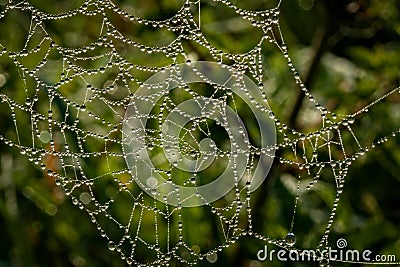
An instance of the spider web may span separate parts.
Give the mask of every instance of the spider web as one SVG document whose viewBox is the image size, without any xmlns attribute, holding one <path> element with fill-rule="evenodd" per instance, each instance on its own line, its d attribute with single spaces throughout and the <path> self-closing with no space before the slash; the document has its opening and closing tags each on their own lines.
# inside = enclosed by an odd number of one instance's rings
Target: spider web
<svg viewBox="0 0 400 267">
<path fill-rule="evenodd" d="M 167 265 L 174 260 L 191 266 L 205 258 L 214 261 L 219 251 L 234 244 L 241 236 L 247 235 L 292 250 L 296 240 L 293 232 L 298 201 L 302 194 L 313 189 L 324 176 L 331 177 L 336 186 L 336 193 L 328 221 L 318 247 L 321 251 L 328 246 L 328 239 L 349 168 L 353 162 L 375 147 L 398 135 L 400 128 L 368 144 L 361 144 L 352 128 L 356 120 L 390 95 L 399 93 L 399 88 L 394 89 L 352 115 L 335 115 L 319 104 L 307 89 L 293 64 L 279 24 L 279 2 L 275 7 L 261 11 L 245 10 L 226 0 L 213 0 L 229 9 L 261 31 L 263 37 L 248 52 L 240 54 L 226 52 L 210 44 L 200 28 L 202 1 L 185 1 L 173 17 L 161 20 L 148 20 L 134 14 L 110 0 L 88 1 L 67 12 L 56 14 L 42 10 L 27 1 L 11 1 L 2 8 L 0 18 L 6 20 L 22 13 L 30 25 L 24 45 L 16 49 L 7 43 L 1 44 L 1 59 L 11 67 L 20 88 L 0 93 L 2 108 L 7 109 L 14 125 L 14 131 L 1 133 L 0 140 L 10 147 L 15 147 L 56 181 L 72 199 L 73 204 L 87 212 L 111 251 L 116 251 L 128 265 Z M 139 89 L 145 85 L 155 92 L 160 84 L 145 82 L 149 77 L 172 70 L 180 64 L 189 64 L 196 62 L 193 55 L 201 50 L 206 60 L 222 66 L 229 65 L 234 76 L 248 75 L 266 104 L 268 85 L 264 85 L 261 50 L 264 43 L 270 43 L 282 54 L 297 84 L 317 110 L 322 121 L 321 129 L 305 134 L 292 129 L 277 118 L 269 107 L 263 110 L 265 116 L 276 125 L 277 143 L 265 150 L 260 142 L 261 131 L 256 124 L 250 131 L 247 122 L 255 120 L 254 115 L 240 97 L 225 84 L 218 84 L 209 79 L 191 85 L 172 79 L 176 84 L 173 90 L 163 90 L 158 98 L 145 98 L 150 108 L 141 133 L 134 138 L 150 156 L 151 175 L 137 167 L 133 170 L 127 164 L 126 157 L 136 161 L 139 155 L 124 152 L 123 128 L 127 110 L 138 108 L 134 101 L 140 98 Z M 253 230 L 250 198 L 251 182 L 263 155 L 298 171 L 295 206 L 287 238 L 274 239 Z M 156 174 L 170 183 L 193 189 L 209 183 L 228 167 L 232 170 L 233 186 L 221 199 L 210 201 L 203 198 L 202 207 L 190 208 L 181 207 L 185 200 L 176 199 L 174 203 L 162 202 L 168 193 L 157 191 L 159 181 Z M 169 136 L 163 129 L 167 123 L 172 128 L 176 122 L 168 117 L 186 101 L 195 99 L 199 108 L 206 106 L 205 111 L 215 109 L 200 101 L 198 97 L 212 99 L 228 105 L 232 111 L 248 121 L 238 123 L 233 129 L 239 129 L 246 152 L 232 149 L 232 131 L 223 124 L 228 115 L 217 109 L 222 117 L 220 122 L 207 113 L 189 116 L 179 127 L 178 136 Z M 92 17 L 99 33 L 89 44 L 81 45 L 79 36 L 56 36 L 52 29 L 60 20 L 61 27 L 76 17 Z M 188 233 L 199 226 L 188 223 L 196 217 L 204 216 L 219 223 L 213 226 L 221 237 L 217 243 L 207 246 L 205 240 L 193 240 Z M 151 46 L 149 40 L 135 41 L 135 36 L 120 25 L 131 25 L 157 33 L 166 30 L 175 37 L 161 46 Z M 183 171 L 177 164 L 185 159 L 199 162 L 191 171 Z M 176 152 L 182 154 L 175 161 L 165 149 L 172 140 L 176 143 Z M 230 160 L 244 155 L 246 163 L 240 171 L 236 160 L 229 166 Z M 201 165 L 213 156 L 208 170 Z M 322 255 L 321 264 L 329 264 L 328 256 Z M 145 65 L 135 63 L 137 58 L 149 63 Z M 147 179 L 142 185 L 137 181 L 141 176 Z M 197 229 L 210 236 L 210 229 Z M 215 142 L 203 143 L 204 138 Z M 250 102 L 254 101 L 254 96 L 249 95 Z"/>
</svg>

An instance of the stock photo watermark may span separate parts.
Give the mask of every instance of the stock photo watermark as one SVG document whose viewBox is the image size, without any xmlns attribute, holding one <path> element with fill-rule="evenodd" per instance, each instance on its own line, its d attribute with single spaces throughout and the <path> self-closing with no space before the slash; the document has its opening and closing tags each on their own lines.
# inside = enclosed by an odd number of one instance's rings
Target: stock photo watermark
<svg viewBox="0 0 400 267">
<path fill-rule="evenodd" d="M 313 250 L 312 249 L 308 250 L 292 249 L 288 250 L 284 249 L 273 249 L 269 250 L 266 244 L 263 249 L 260 249 L 257 253 L 257 259 L 262 262 L 269 261 L 271 262 L 275 260 L 282 262 L 292 261 L 293 262 L 308 262 L 306 261 L 319 262 L 323 261 L 336 262 L 363 263 L 372 264 L 399 265 L 400 263 L 394 254 L 377 254 L 368 249 L 363 250 L 347 249 L 347 239 L 341 238 L 336 241 L 336 248 L 329 247 L 321 251 Z"/>
<path fill-rule="evenodd" d="M 263 183 L 272 165 L 275 153 L 276 133 L 274 120 L 266 116 L 270 111 L 267 101 L 256 84 L 244 73 L 226 65 L 203 61 L 199 61 L 176 65 L 170 68 L 160 71 L 144 82 L 136 92 L 127 109 L 123 123 L 123 136 L 122 141 L 125 160 L 132 176 L 140 187 L 149 195 L 162 202 L 173 206 L 190 207 L 199 206 L 216 201 L 227 194 L 245 177 L 250 165 L 253 169 L 252 175 L 244 183 L 249 182 L 249 191 L 253 192 Z M 182 150 L 180 142 L 182 134 L 188 131 L 186 127 L 191 123 L 197 124 L 206 118 L 213 121 L 224 129 L 229 137 L 230 151 L 226 168 L 209 183 L 195 186 L 188 186 L 176 184 L 170 178 L 172 170 L 190 173 L 194 181 L 199 173 L 211 167 L 216 158 L 229 154 L 221 154 L 214 140 L 208 137 L 198 142 L 198 150 L 194 151 L 194 157 L 186 157 Z M 203 95 L 198 95 L 193 98 L 187 99 L 173 107 L 165 118 L 161 116 L 152 114 L 153 109 L 164 97 L 177 88 L 182 87 L 189 91 L 189 84 L 203 83 L 221 88 L 228 95 L 234 95 L 246 104 L 257 123 L 259 131 L 259 155 L 255 164 L 250 163 L 249 157 L 252 149 L 246 127 L 234 106 L 227 105 L 226 101 L 207 97 Z M 152 158 L 153 145 L 146 144 L 143 137 L 150 131 L 145 128 L 150 117 L 159 123 L 160 142 L 159 146 L 165 156 L 164 162 L 168 162 L 170 167 L 166 170 L 161 170 L 154 165 Z M 192 127 L 190 131 L 197 130 Z"/>
</svg>

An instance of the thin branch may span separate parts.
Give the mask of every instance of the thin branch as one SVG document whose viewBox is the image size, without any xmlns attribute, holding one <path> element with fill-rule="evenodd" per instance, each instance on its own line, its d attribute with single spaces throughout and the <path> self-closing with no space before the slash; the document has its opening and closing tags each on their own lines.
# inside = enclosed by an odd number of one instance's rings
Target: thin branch
<svg viewBox="0 0 400 267">
<path fill-rule="evenodd" d="M 326 49 L 327 45 L 327 41 L 331 34 L 331 27 L 327 26 L 317 35 L 316 47 L 313 58 L 309 67 L 306 75 L 304 79 L 304 84 L 307 89 L 311 91 L 311 86 L 317 73 L 317 69 L 323 54 Z M 289 117 L 288 126 L 294 129 L 298 129 L 297 121 L 299 114 L 301 108 L 304 101 L 305 96 L 305 92 L 303 90 L 299 90 L 295 103 Z"/>
</svg>

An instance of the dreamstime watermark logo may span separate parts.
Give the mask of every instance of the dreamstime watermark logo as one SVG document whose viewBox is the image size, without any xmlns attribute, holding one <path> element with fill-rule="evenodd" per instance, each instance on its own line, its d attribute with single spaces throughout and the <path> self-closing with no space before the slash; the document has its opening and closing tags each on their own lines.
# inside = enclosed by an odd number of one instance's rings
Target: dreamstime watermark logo
<svg viewBox="0 0 400 267">
<path fill-rule="evenodd" d="M 297 262 L 305 262 L 309 261 L 318 262 L 341 262 L 373 264 L 398 265 L 400 264 L 400 262 L 397 262 L 396 255 L 391 254 L 389 255 L 382 255 L 373 253 L 373 251 L 367 249 L 361 251 L 347 248 L 348 244 L 347 239 L 341 238 L 336 241 L 336 248 L 329 247 L 321 251 L 319 250 L 303 250 L 292 248 L 289 249 L 269 250 L 266 244 L 263 249 L 262 249 L 257 252 L 257 259 L 260 261 L 274 261 L 275 259 L 282 262 L 290 261 Z"/>
<path fill-rule="evenodd" d="M 170 205 L 186 207 L 203 205 L 217 200 L 229 193 L 245 176 L 250 193 L 262 184 L 270 169 L 275 152 L 276 133 L 274 120 L 269 117 L 270 110 L 265 96 L 257 85 L 241 71 L 224 64 L 200 61 L 176 65 L 155 74 L 140 86 L 133 96 L 127 108 L 123 122 L 122 139 L 124 156 L 131 175 L 139 186 L 152 197 Z M 224 129 L 229 138 L 230 151 L 221 155 L 230 157 L 223 172 L 216 175 L 210 183 L 196 185 L 196 175 L 210 167 L 221 152 L 214 140 L 208 136 L 198 142 L 198 150 L 193 152 L 194 157 L 187 157 L 187 151 L 193 148 L 181 142 L 181 137 L 194 129 L 187 129 L 188 125 L 196 125 L 205 120 L 210 120 Z M 252 117 L 255 118 L 259 131 L 257 143 L 257 155 L 256 157 L 244 121 Z M 190 186 L 175 183 L 172 176 L 176 169 L 192 177 L 195 183 Z M 212 96 L 192 90 L 189 85 L 194 86 L 194 83 L 205 83 L 216 89 Z M 183 88 L 182 101 L 176 103 L 168 98 L 176 88 Z M 238 111 L 244 104 L 247 108 L 246 118 L 240 117 Z M 155 145 L 159 156 L 163 151 L 164 157 L 155 158 Z M 146 126 L 152 123 L 159 125 L 151 130 Z M 161 167 L 163 159 L 169 162 Z M 252 169 L 250 178 L 248 169 Z"/>
</svg>

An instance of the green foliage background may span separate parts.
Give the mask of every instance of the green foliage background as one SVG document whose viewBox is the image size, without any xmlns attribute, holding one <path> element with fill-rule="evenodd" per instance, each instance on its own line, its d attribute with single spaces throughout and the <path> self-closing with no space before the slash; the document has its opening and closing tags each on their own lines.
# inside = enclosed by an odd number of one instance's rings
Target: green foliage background
<svg viewBox="0 0 400 267">
<path fill-rule="evenodd" d="M 315 98 L 329 110 L 339 114 L 351 114 L 391 89 L 400 86 L 400 2 L 396 0 L 282 0 L 280 24 L 293 61 Z M 126 266 L 116 253 L 110 252 L 87 214 L 78 209 L 55 183 L 17 151 L 0 143 L 0 267 L 39 266 Z M 397 136 L 355 162 L 350 170 L 330 238 L 330 244 L 334 245 L 338 238 L 347 238 L 350 249 L 368 249 L 381 254 L 395 254 L 400 261 L 400 141 Z M 308 132 L 318 129 L 320 122 L 315 116 L 311 104 L 304 100 L 298 111 L 293 111 L 296 102 L 301 96 L 281 52 L 267 43 L 263 49 L 264 84 L 270 106 L 280 120 L 301 131 Z M 274 238 L 284 238 L 290 226 L 295 194 L 292 188 L 296 172 L 276 165 L 260 190 L 255 192 L 252 199 L 256 206 L 252 213 L 256 231 Z M 212 45 L 229 52 L 246 52 L 257 43 L 262 34 L 236 16 L 222 4 L 205 1 L 201 12 L 202 30 Z M 336 185 L 322 181 L 317 196 L 312 195 L 300 201 L 294 229 L 299 247 L 314 247 L 326 225 Z M 377 105 L 355 123 L 355 131 L 361 143 L 367 144 L 400 126 L 400 95 L 396 94 Z M 85 45 L 97 38 L 101 21 L 98 17 L 89 19 L 83 17 L 48 23 L 49 33 L 57 44 L 73 47 Z M 246 237 L 218 254 L 218 261 L 213 265 L 205 259 L 199 262 L 199 266 L 260 266 L 256 259 L 257 251 L 263 248 L 263 243 Z M 19 51 L 29 30 L 30 14 L 21 12 L 0 19 L 0 43 L 11 51 Z M 126 10 L 137 16 L 153 19 L 163 19 L 171 16 L 181 7 L 183 1 L 166 0 L 118 1 Z M 146 45 L 163 45 L 174 39 L 174 35 L 164 29 L 155 32 L 139 26 L 130 28 L 114 18 L 120 29 Z M 0 60 L 0 90 L 18 99 L 22 86 L 19 75 L 4 55 Z M 51 1 L 29 0 L 28 2 L 49 13 L 68 11 L 80 6 L 84 1 Z M 275 1 L 259 0 L 235 0 L 236 6 L 251 10 L 261 10 L 276 5 Z M 187 221 L 199 225 L 199 231 L 190 234 L 193 239 L 200 238 L 203 231 L 212 230 L 215 225 L 210 218 L 204 219 L 200 213 Z M 154 55 L 150 58 L 136 54 L 129 59 L 138 64 L 164 65 L 169 59 Z M 8 110 L 0 108 L 0 126 L 2 134 L 13 130 L 13 123 Z M 272 262 L 262 266 L 310 266 L 314 263 L 290 263 Z M 199 59 L 207 60 L 207 52 L 196 47 Z M 27 59 L 27 65 L 36 63 L 38 58 Z M 351 266 L 347 263 L 332 263 L 333 266 Z M 4 10 L 6 1 L 0 1 L 0 10 Z M 20 136 L 30 136 L 29 129 Z"/>
</svg>

